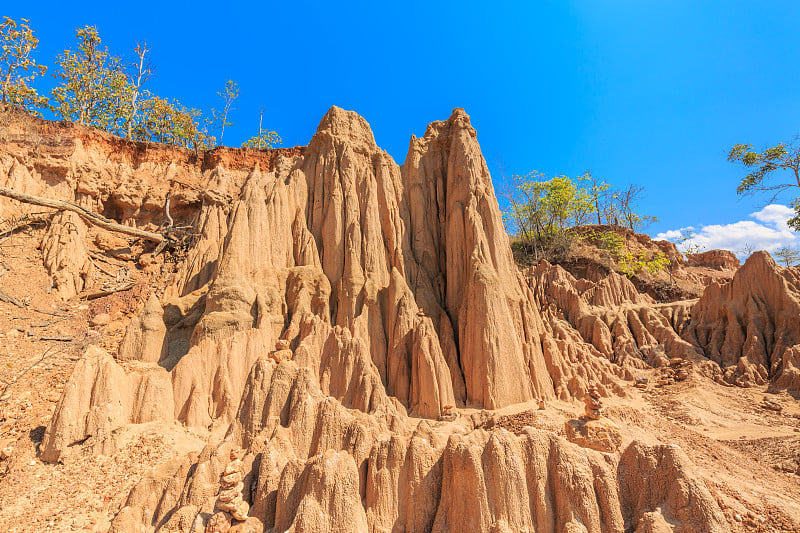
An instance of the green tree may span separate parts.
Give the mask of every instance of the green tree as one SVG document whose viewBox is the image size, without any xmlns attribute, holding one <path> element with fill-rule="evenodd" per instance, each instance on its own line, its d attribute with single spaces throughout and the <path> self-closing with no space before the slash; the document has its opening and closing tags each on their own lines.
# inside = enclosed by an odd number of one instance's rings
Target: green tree
<svg viewBox="0 0 800 533">
<path fill-rule="evenodd" d="M 737 194 L 742 195 L 766 192 L 771 194 L 769 203 L 774 202 L 780 194 L 795 187 L 800 188 L 800 137 L 796 136 L 791 143 L 780 143 L 773 147 L 764 148 L 761 152 L 753 150 L 752 144 L 737 144 L 732 147 L 728 155 L 728 161 L 741 164 L 749 173 L 742 178 L 737 188 Z M 796 215 L 788 221 L 788 225 L 796 231 L 800 231 L 800 198 L 796 198 L 789 204 L 795 211 Z M 789 178 L 776 183 L 769 180 L 776 174 L 788 174 Z"/>
<path fill-rule="evenodd" d="M 264 130 L 262 126 L 263 124 L 263 118 L 264 110 L 262 106 L 260 117 L 258 130 L 259 132 L 257 136 L 252 137 L 242 144 L 242 147 L 246 147 L 262 149 L 267 148 L 272 148 L 282 143 L 282 139 L 276 132 Z"/>
<path fill-rule="evenodd" d="M 96 28 L 88 26 L 77 31 L 76 35 L 79 41 L 77 51 L 66 50 L 56 59 L 60 70 L 54 75 L 62 81 L 51 91 L 55 104 L 52 109 L 63 118 L 80 124 L 92 126 L 114 133 L 122 133 L 127 117 L 130 116 L 131 86 L 119 59 L 109 55 L 107 47 L 101 47 L 102 42 Z"/>
<path fill-rule="evenodd" d="M 206 131 L 200 129 L 199 125 L 201 112 L 191 108 L 186 108 L 176 101 L 172 102 L 166 99 L 151 95 L 145 90 L 139 113 L 140 117 L 133 129 L 133 138 L 137 140 L 148 140 L 176 145 L 196 150 L 204 150 L 212 148 L 215 143 L 215 138 L 208 135 Z"/>
<path fill-rule="evenodd" d="M 27 18 L 18 22 L 8 17 L 3 17 L 3 21 L 0 25 L 0 94 L 3 104 L 10 104 L 25 109 L 34 114 L 39 115 L 37 108 L 47 107 L 47 98 L 39 96 L 35 89 L 30 85 L 35 78 L 45 74 L 46 66 L 37 64 L 31 55 L 40 42 L 33 34 L 33 30 L 29 27 Z"/>
<path fill-rule="evenodd" d="M 617 257 L 617 265 L 620 271 L 624 273 L 627 277 L 632 277 L 644 272 L 654 275 L 660 271 L 668 268 L 671 264 L 670 259 L 662 252 L 658 252 L 654 254 L 648 254 L 645 250 L 641 250 L 637 253 L 630 251 L 625 251 Z M 670 279 L 672 279 L 671 269 L 668 273 L 670 274 Z"/>
<path fill-rule="evenodd" d="M 784 263 L 784 266 L 789 267 L 793 266 L 800 261 L 800 251 L 786 247 L 782 247 L 774 252 L 773 255 Z"/>
<path fill-rule="evenodd" d="M 558 176 L 548 179 L 541 173 L 533 172 L 523 176 L 512 176 L 514 187 L 508 198 L 510 208 L 506 215 L 506 219 L 511 231 L 517 234 L 522 247 L 528 252 L 532 253 L 536 261 L 543 257 L 548 257 L 568 255 L 574 239 L 572 227 L 588 223 L 595 209 L 591 193 L 566 176 Z"/>
<path fill-rule="evenodd" d="M 601 226 L 602 220 L 601 218 L 605 213 L 607 217 L 607 207 L 608 202 L 610 185 L 603 181 L 599 181 L 592 175 L 591 171 L 587 171 L 582 178 L 588 180 L 592 183 L 589 188 L 589 192 L 595 207 L 595 212 L 597 219 L 597 224 Z"/>
<path fill-rule="evenodd" d="M 690 255 L 697 254 L 703 251 L 706 248 L 696 242 L 696 235 L 694 231 L 690 229 L 682 229 L 680 235 L 677 240 L 677 245 L 684 247 L 684 253 Z"/>
<path fill-rule="evenodd" d="M 232 108 L 233 101 L 238 98 L 239 94 L 238 84 L 229 78 L 225 85 L 224 91 L 216 93 L 223 98 L 224 103 L 222 111 L 216 111 L 213 107 L 211 110 L 211 118 L 209 122 L 214 131 L 220 130 L 220 143 L 222 143 L 226 126 L 230 126 L 234 124 L 228 121 L 229 112 Z"/>
</svg>

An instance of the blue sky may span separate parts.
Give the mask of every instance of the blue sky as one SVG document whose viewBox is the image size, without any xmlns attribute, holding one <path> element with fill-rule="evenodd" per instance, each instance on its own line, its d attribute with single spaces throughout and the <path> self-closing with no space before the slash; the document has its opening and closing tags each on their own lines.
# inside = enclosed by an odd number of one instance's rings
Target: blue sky
<svg viewBox="0 0 800 533">
<path fill-rule="evenodd" d="M 779 207 L 758 218 L 766 198 L 738 198 L 734 190 L 742 171 L 725 160 L 732 143 L 774 144 L 800 133 L 800 1 L 764 1 L 760 2 L 679 0 L 665 2 L 584 0 L 506 3 L 498 2 L 225 2 L 94 3 L 18 2 L 5 6 L 0 14 L 28 18 L 40 39 L 39 61 L 51 65 L 59 51 L 75 45 L 74 29 L 95 24 L 113 54 L 129 54 L 136 40 L 147 40 L 157 70 L 149 90 L 204 110 L 220 105 L 216 93 L 230 77 L 238 82 L 241 93 L 230 119 L 236 124 L 225 132 L 225 144 L 237 145 L 256 132 L 260 107 L 266 107 L 265 124 L 281 134 L 285 145 L 306 144 L 327 108 L 333 104 L 360 112 L 371 124 L 378 144 L 402 164 L 411 134 L 422 135 L 428 122 L 448 117 L 453 107 L 464 107 L 470 114 L 492 174 L 498 179 L 500 162 L 508 173 L 541 172 L 576 176 L 587 170 L 615 185 L 639 184 L 647 190 L 640 210 L 661 219 L 647 230 L 654 236 L 690 226 L 702 235 L 705 227 L 720 227 L 709 242 L 731 243 L 762 238 L 735 224 L 745 221 L 782 233 L 787 244 L 797 239 L 774 220 Z M 53 84 L 50 75 L 38 88 Z"/>
</svg>

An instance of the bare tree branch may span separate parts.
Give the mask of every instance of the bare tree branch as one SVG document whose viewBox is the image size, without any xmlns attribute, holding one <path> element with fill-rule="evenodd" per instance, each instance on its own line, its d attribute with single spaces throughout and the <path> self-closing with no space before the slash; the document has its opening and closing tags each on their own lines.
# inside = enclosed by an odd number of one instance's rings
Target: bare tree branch
<svg viewBox="0 0 800 533">
<path fill-rule="evenodd" d="M 48 359 L 67 350 L 72 347 L 76 346 L 86 339 L 86 335 L 76 340 L 70 339 L 69 344 L 64 345 L 57 349 L 56 350 L 56 345 L 52 345 L 46 349 L 40 358 L 26 368 L 19 374 L 10 381 L 5 384 L 2 390 L 0 390 L 0 403 L 8 399 L 6 394 L 10 388 L 18 382 L 31 370 Z"/>
<path fill-rule="evenodd" d="M 166 239 L 163 235 L 135 228 L 122 225 L 107 219 L 84 208 L 73 203 L 34 196 L 26 194 L 4 187 L 0 187 L 0 195 L 26 203 L 61 210 L 68 210 L 76 213 L 87 222 L 95 225 L 107 230 L 134 236 L 155 242 L 160 243 Z"/>
</svg>

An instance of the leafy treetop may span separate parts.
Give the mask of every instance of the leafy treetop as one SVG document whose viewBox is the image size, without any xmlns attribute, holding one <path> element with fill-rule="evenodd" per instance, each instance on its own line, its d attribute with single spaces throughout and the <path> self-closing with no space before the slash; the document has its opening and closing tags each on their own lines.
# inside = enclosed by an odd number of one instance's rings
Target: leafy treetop
<svg viewBox="0 0 800 533">
<path fill-rule="evenodd" d="M 88 26 L 76 32 L 79 42 L 77 52 L 67 49 L 58 57 L 57 63 L 61 69 L 54 75 L 62 81 L 52 90 L 52 96 L 55 103 L 54 110 L 64 118 L 83 125 L 94 126 L 112 133 L 121 133 L 127 113 L 126 104 L 130 98 L 130 86 L 119 58 L 110 56 L 107 47 L 101 47 L 102 41 L 95 27 Z"/>
<path fill-rule="evenodd" d="M 0 25 L 0 96 L 3 104 L 9 104 L 23 108 L 36 115 L 40 115 L 38 108 L 47 107 L 47 98 L 39 96 L 34 88 L 29 85 L 37 76 L 44 75 L 47 66 L 37 64 L 31 55 L 40 41 L 33 35 L 33 30 L 29 27 L 27 18 L 18 22 L 8 17 L 3 17 L 4 21 Z"/>
<path fill-rule="evenodd" d="M 739 163 L 750 172 L 742 178 L 737 188 L 737 193 L 741 195 L 759 192 L 768 192 L 772 194 L 769 203 L 775 201 L 780 194 L 795 187 L 800 188 L 800 137 L 795 137 L 791 143 L 780 143 L 775 146 L 766 148 L 761 151 L 754 150 L 752 144 L 737 144 L 732 147 L 728 155 L 728 160 L 735 163 Z M 800 198 L 796 198 L 789 204 L 795 211 L 796 215 L 787 222 L 796 231 L 800 230 Z M 779 170 L 789 174 L 790 180 L 778 183 L 768 181 Z"/>
</svg>

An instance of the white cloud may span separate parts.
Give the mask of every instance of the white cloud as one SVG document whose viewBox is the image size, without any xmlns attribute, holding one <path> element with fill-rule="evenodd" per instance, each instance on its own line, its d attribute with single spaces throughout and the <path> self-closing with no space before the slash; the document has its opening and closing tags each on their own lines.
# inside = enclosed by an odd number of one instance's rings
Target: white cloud
<svg viewBox="0 0 800 533">
<path fill-rule="evenodd" d="M 785 205 L 777 204 L 771 204 L 759 211 L 750 215 L 752 217 L 765 223 L 771 224 L 777 227 L 781 227 L 788 229 L 786 223 L 794 214 L 794 210 Z"/>
<path fill-rule="evenodd" d="M 703 226 L 698 230 L 690 226 L 674 230 L 670 230 L 657 234 L 655 239 L 663 239 L 677 242 L 684 231 L 693 230 L 696 235 L 690 240 L 678 246 L 683 252 L 693 244 L 706 250 L 715 249 L 724 249 L 732 251 L 741 257 L 746 256 L 745 250 L 749 248 L 753 251 L 760 250 L 772 251 L 785 246 L 792 248 L 800 246 L 800 238 L 797 233 L 791 230 L 785 222 L 795 214 L 793 210 L 787 206 L 778 204 L 771 204 L 748 216 L 755 220 L 745 220 L 723 225 L 718 224 Z"/>
</svg>

